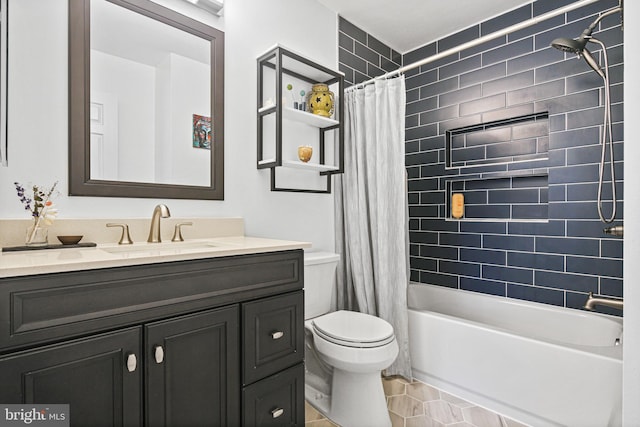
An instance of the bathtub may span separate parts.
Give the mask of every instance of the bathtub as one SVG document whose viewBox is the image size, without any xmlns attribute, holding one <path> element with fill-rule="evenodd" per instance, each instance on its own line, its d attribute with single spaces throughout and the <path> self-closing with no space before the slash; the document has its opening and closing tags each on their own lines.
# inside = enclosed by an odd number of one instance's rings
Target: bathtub
<svg viewBox="0 0 640 427">
<path fill-rule="evenodd" d="M 555 426 L 598 427 L 621 425 L 622 361 L 622 322 L 619 318 L 540 304 L 411 282 L 408 289 L 410 350 L 414 377 L 447 392 L 529 425 L 537 427 Z"/>
</svg>

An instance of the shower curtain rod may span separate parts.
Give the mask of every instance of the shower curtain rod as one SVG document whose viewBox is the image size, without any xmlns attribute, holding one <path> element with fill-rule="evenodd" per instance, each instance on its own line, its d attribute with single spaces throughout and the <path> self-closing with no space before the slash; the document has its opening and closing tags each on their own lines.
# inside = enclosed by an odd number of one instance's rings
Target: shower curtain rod
<svg viewBox="0 0 640 427">
<path fill-rule="evenodd" d="M 354 90 L 372 83 L 377 80 L 386 79 L 437 60 L 502 36 L 538 23 L 595 2 L 600 0 L 579 0 L 579 1 L 551 11 L 522 22 L 494 32 L 471 41 L 462 44 L 418 61 L 385 74 L 351 86 L 345 89 L 345 91 Z"/>
</svg>

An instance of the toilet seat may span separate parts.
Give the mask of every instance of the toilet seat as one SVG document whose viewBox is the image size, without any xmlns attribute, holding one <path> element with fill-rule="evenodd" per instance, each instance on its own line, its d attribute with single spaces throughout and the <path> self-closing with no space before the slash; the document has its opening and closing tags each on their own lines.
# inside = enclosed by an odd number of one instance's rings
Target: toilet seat
<svg viewBox="0 0 640 427">
<path fill-rule="evenodd" d="M 311 323 L 314 331 L 321 338 L 338 345 L 357 348 L 372 348 L 387 345 L 395 339 L 393 328 L 389 323 L 384 320 L 374 316 L 362 313 L 342 310 L 330 313 L 313 319 Z"/>
</svg>

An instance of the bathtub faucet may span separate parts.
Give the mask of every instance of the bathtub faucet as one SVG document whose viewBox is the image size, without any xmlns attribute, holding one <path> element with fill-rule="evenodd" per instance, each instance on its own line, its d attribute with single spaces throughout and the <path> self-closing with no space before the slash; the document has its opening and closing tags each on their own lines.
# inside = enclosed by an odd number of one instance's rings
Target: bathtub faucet
<svg viewBox="0 0 640 427">
<path fill-rule="evenodd" d="M 599 295 L 594 296 L 592 292 L 589 292 L 587 300 L 583 308 L 587 310 L 593 310 L 596 305 L 601 305 L 623 310 L 623 299 L 613 298 L 606 297 Z"/>
</svg>

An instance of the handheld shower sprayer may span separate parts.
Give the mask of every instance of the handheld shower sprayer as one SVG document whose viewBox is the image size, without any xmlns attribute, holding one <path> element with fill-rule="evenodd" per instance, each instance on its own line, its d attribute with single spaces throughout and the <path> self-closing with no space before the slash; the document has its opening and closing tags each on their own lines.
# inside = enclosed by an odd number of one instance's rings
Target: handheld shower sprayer
<svg viewBox="0 0 640 427">
<path fill-rule="evenodd" d="M 600 14 L 592 24 L 584 30 L 580 36 L 574 39 L 566 38 L 557 38 L 552 41 L 551 46 L 564 52 L 568 52 L 573 53 L 580 57 L 584 58 L 585 62 L 604 80 L 604 93 L 605 99 L 603 128 L 601 141 L 602 147 L 602 152 L 599 171 L 599 176 L 597 202 L 598 213 L 601 221 L 608 224 L 615 220 L 617 209 L 617 202 L 612 133 L 611 109 L 608 58 L 606 46 L 602 42 L 591 35 L 594 30 L 602 19 L 616 13 L 622 13 L 622 0 L 620 0 L 619 6 L 606 12 Z M 609 155 L 612 202 L 612 214 L 607 218 L 604 217 L 602 206 L 602 189 L 603 185 L 607 146 L 609 147 Z M 604 71 L 600 66 L 586 46 L 588 42 L 594 43 L 600 45 L 602 49 L 604 62 Z"/>
<path fill-rule="evenodd" d="M 586 48 L 586 44 L 591 41 L 596 42 L 596 40 L 592 38 L 592 33 L 602 19 L 608 16 L 622 11 L 622 2 L 619 6 L 599 15 L 597 19 L 582 32 L 580 36 L 574 39 L 566 38 L 557 38 L 552 41 L 551 46 L 562 51 L 576 54 L 579 57 L 583 57 L 590 67 L 604 79 L 605 75 L 600 66 L 594 58 L 590 51 Z"/>
<path fill-rule="evenodd" d="M 562 38 L 557 38 L 552 41 L 551 46 L 562 51 L 576 54 L 579 57 L 583 57 L 589 66 L 604 79 L 605 77 L 604 73 L 590 51 L 586 47 L 586 43 L 593 38 L 589 35 L 585 37 L 586 29 L 581 36 L 576 39 Z"/>
</svg>

